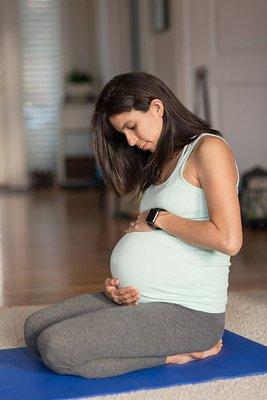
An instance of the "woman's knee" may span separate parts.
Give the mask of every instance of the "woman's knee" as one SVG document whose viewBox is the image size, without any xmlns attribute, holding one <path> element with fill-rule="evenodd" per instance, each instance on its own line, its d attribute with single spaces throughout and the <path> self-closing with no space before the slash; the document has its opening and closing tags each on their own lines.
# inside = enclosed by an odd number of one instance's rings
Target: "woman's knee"
<svg viewBox="0 0 267 400">
<path fill-rule="evenodd" d="M 95 368 L 93 361 L 88 361 L 88 367 L 90 364 L 89 373 L 86 369 L 86 373 L 84 373 L 84 367 L 73 356 L 73 349 L 69 352 L 68 350 L 69 346 L 65 346 L 64 340 L 62 338 L 60 334 L 50 327 L 44 330 L 39 336 L 37 340 L 37 345 L 41 355 L 41 359 L 48 368 L 55 372 L 59 374 L 65 374 L 76 375 L 87 378 L 102 377 L 101 373 L 98 368 Z"/>
<path fill-rule="evenodd" d="M 38 315 L 38 311 L 36 311 L 28 316 L 25 321 L 24 323 L 23 330 L 25 343 L 27 347 L 31 348 L 31 345 L 34 340 L 35 334 L 36 336 L 36 332 L 38 325 L 38 319 L 39 321 Z"/>
<path fill-rule="evenodd" d="M 69 351 L 68 346 L 65 345 L 64 339 L 60 333 L 52 326 L 42 331 L 38 337 L 37 342 L 37 346 L 41 356 L 42 360 L 47 367 L 58 373 L 66 373 L 70 372 L 72 368 L 75 364 L 75 360 L 72 356 L 73 350 Z"/>
</svg>

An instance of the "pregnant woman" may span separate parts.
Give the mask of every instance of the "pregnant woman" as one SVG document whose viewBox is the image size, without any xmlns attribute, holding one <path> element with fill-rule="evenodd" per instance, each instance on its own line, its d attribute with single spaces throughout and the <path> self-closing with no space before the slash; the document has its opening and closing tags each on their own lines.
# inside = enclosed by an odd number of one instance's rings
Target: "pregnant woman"
<svg viewBox="0 0 267 400">
<path fill-rule="evenodd" d="M 107 279 L 101 292 L 81 294 L 41 309 L 28 316 L 24 326 L 24 337 L 28 349 L 41 358 L 47 367 L 57 373 L 75 375 L 90 378 L 110 377 L 145 368 L 173 363 L 181 364 L 219 355 L 224 330 L 230 258 L 238 253 L 242 245 L 242 229 L 238 193 L 239 174 L 233 153 L 221 133 L 184 107 L 170 89 L 158 77 L 142 72 L 117 75 L 105 85 L 98 99 L 91 124 L 95 157 L 107 187 L 120 197 L 129 194 L 136 198 L 142 194 L 138 217 L 129 226 L 112 251 L 110 261 L 111 277 Z"/>
</svg>

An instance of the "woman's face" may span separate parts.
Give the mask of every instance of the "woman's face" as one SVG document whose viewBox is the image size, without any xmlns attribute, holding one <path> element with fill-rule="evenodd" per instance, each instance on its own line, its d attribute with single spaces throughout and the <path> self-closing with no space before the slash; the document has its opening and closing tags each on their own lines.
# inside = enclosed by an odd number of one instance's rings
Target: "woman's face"
<svg viewBox="0 0 267 400">
<path fill-rule="evenodd" d="M 135 145 L 144 150 L 149 150 L 150 152 L 154 152 L 157 145 L 158 139 L 162 131 L 163 123 L 163 116 L 164 110 L 163 103 L 158 99 L 153 99 L 150 104 L 150 108 L 147 112 L 143 112 L 134 110 L 130 112 L 126 112 L 109 117 L 109 121 L 114 128 L 119 132 L 125 135 L 129 145 L 133 146 Z"/>
</svg>

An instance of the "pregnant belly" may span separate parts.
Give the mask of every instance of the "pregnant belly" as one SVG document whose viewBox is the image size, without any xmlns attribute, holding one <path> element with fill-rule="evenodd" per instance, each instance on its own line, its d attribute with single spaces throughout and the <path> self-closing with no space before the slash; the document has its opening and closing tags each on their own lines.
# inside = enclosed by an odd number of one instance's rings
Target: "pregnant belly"
<svg viewBox="0 0 267 400">
<path fill-rule="evenodd" d="M 196 264 L 192 262 L 192 258 L 187 249 L 179 248 L 177 238 L 162 231 L 153 231 L 149 232 L 131 232 L 124 235 L 118 242 L 111 253 L 110 262 L 110 268 L 112 277 L 119 279 L 120 283 L 119 287 L 134 286 L 139 290 L 140 296 L 140 302 L 145 301 L 146 298 L 152 299 L 163 298 L 165 293 L 167 298 L 175 297 L 178 293 L 182 294 L 195 289 L 198 282 L 198 268 Z"/>
</svg>

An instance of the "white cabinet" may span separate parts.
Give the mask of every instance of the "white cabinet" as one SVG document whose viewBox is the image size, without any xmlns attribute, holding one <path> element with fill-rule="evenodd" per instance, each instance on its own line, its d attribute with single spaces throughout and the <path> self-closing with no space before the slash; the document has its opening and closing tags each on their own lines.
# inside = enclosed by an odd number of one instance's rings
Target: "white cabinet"
<svg viewBox="0 0 267 400">
<path fill-rule="evenodd" d="M 95 164 L 92 146 L 92 136 L 89 128 L 91 120 L 95 107 L 95 102 L 88 102 L 84 103 L 74 102 L 67 102 L 63 104 L 61 116 L 62 125 L 60 130 L 57 173 L 58 182 L 60 186 L 90 186 L 93 182 L 95 178 Z"/>
</svg>

